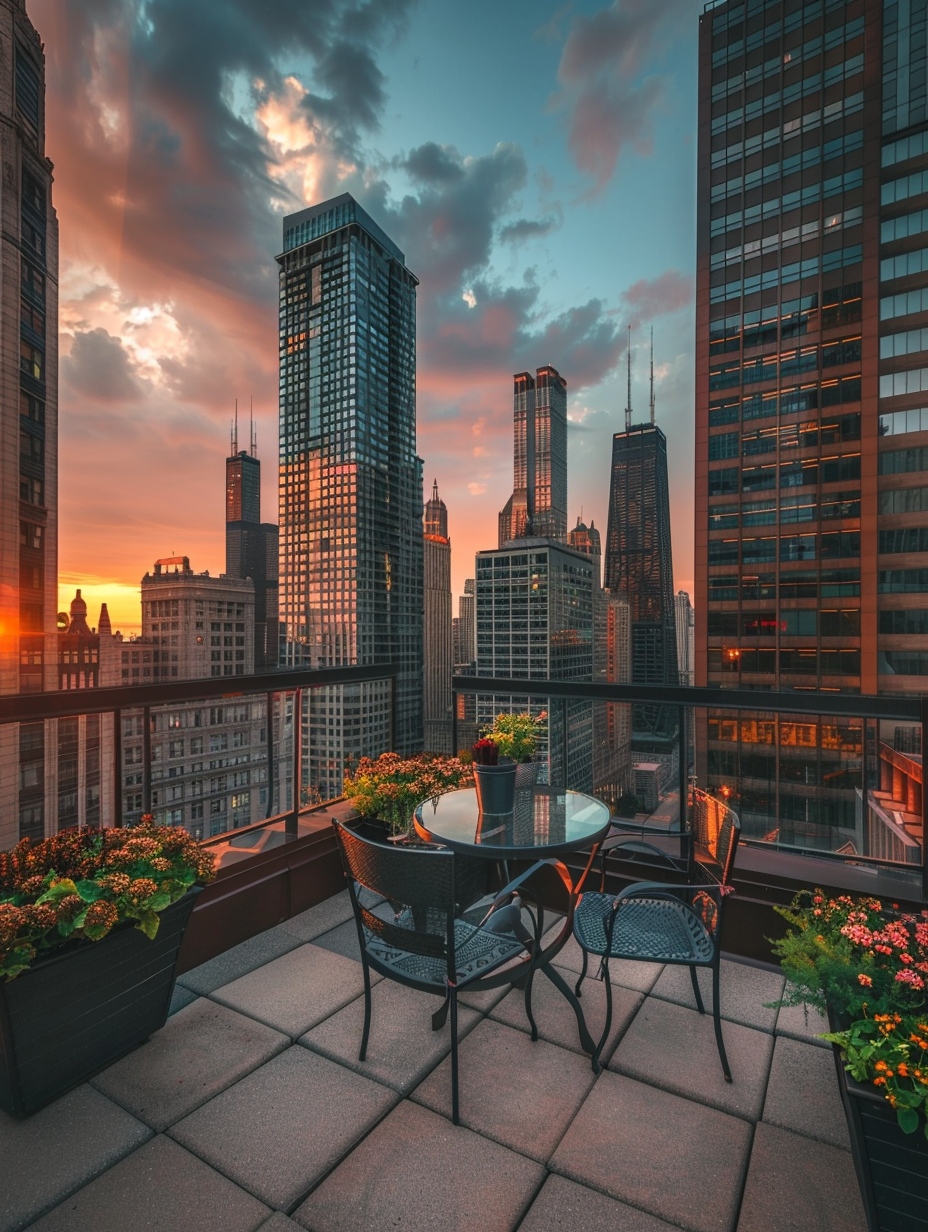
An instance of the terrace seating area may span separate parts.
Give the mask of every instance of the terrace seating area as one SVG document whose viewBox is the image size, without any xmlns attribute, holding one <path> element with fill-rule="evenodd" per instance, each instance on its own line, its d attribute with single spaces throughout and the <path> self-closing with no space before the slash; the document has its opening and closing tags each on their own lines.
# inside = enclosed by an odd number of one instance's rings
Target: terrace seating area
<svg viewBox="0 0 928 1232">
<path fill-rule="evenodd" d="M 769 1009 L 784 985 L 775 970 L 722 958 L 722 1026 L 734 1082 L 723 1081 L 710 1014 L 698 1015 L 687 969 L 617 960 L 609 964 L 615 1012 L 598 1077 L 579 1047 L 574 1013 L 547 979 L 534 981 L 533 1005 L 540 1038 L 533 1044 L 520 990 L 460 994 L 461 1126 L 451 1123 L 450 1028 L 430 1029 L 436 999 L 374 975 L 373 1018 L 366 1062 L 357 1061 L 363 1021 L 362 972 L 349 896 L 347 890 L 179 976 L 169 1023 L 145 1045 L 25 1122 L 0 1115 L 0 1232 L 146 1232 L 221 1228 L 225 1232 L 360 1232 L 368 1230 L 518 1232 L 658 1232 L 672 1227 L 707 1232 L 864 1232 L 865 1225 L 830 1050 L 814 1037 L 825 1023 L 800 1009 Z M 605 1019 L 605 989 L 591 974 L 582 985 L 584 1010 L 594 1037 Z M 554 960 L 572 984 L 581 968 L 581 950 L 572 940 Z M 707 1010 L 711 1004 L 709 971 L 699 972 Z"/>
</svg>

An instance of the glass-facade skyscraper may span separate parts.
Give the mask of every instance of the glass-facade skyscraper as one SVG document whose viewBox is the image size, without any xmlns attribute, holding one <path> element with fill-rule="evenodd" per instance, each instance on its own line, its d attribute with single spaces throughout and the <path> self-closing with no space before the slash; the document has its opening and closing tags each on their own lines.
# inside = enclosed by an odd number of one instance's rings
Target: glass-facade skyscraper
<svg viewBox="0 0 928 1232">
<path fill-rule="evenodd" d="M 498 546 L 523 537 L 543 537 L 563 543 L 567 541 L 567 432 L 566 381 L 550 364 L 536 370 L 535 377 L 527 372 L 515 374 L 513 391 L 514 469 L 513 494 L 499 515 Z"/>
<path fill-rule="evenodd" d="M 415 379 L 415 281 L 402 252 L 349 194 L 343 195 L 284 218 L 280 276 L 280 581 L 280 665 L 318 667 L 399 663 L 395 700 L 389 682 L 313 691 L 304 714 L 305 779 L 311 792 L 325 798 L 341 795 L 345 757 L 377 754 L 391 748 L 403 755 L 422 750 L 422 643 L 423 631 L 422 465 L 416 454 Z"/>
<path fill-rule="evenodd" d="M 696 684 L 863 693 L 924 693 L 928 687 L 928 151 L 925 0 L 838 0 L 707 5 L 700 28 L 696 489 Z M 811 721 L 794 716 L 732 716 L 719 712 L 700 740 L 698 775 L 711 791 L 724 784 L 732 791 L 747 834 L 782 843 L 909 859 L 921 822 L 881 822 L 866 793 L 879 784 L 880 749 L 888 736 L 859 721 Z"/>
</svg>

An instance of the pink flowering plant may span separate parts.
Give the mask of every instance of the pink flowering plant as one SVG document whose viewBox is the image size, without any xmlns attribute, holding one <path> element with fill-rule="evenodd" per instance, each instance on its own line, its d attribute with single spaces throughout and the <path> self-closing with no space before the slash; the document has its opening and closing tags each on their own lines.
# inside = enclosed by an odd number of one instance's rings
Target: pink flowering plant
<svg viewBox="0 0 928 1232">
<path fill-rule="evenodd" d="M 775 909 L 793 926 L 783 939 L 773 943 L 788 980 L 783 1005 L 809 1004 L 830 1015 L 844 1028 L 823 1036 L 842 1050 L 848 1070 L 856 1080 L 878 1086 L 896 1112 L 900 1127 L 907 1133 L 915 1132 L 920 1121 L 928 1138 L 928 911 L 916 916 L 886 909 L 878 899 L 841 897 L 830 899 L 819 889 L 799 892 L 790 907 Z"/>
<path fill-rule="evenodd" d="M 116 926 L 130 920 L 152 940 L 159 931 L 159 912 L 184 895 L 196 882 L 205 883 L 214 877 L 214 858 L 180 827 L 155 827 L 152 815 L 145 815 L 140 825 L 131 829 L 70 829 L 39 842 L 24 839 L 9 852 L 0 853 L 0 980 L 10 980 L 27 970 L 35 959 L 66 944 L 101 940 Z"/>
<path fill-rule="evenodd" d="M 364 757 L 356 762 L 349 762 L 344 778 L 344 794 L 363 817 L 373 817 L 386 821 L 395 835 L 411 832 L 413 814 L 416 806 L 426 800 L 463 786 L 471 777 L 471 771 L 456 757 L 424 755 L 405 759 L 389 751 L 376 759 Z"/>
</svg>

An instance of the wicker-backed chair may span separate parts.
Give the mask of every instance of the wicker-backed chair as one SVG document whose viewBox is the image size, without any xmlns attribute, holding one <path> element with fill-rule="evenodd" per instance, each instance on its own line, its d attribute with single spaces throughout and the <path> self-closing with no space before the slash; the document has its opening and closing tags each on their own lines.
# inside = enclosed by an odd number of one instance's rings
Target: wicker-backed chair
<svg viewBox="0 0 928 1232">
<path fill-rule="evenodd" d="M 359 1060 L 365 1060 L 371 1025 L 371 970 L 409 987 L 443 996 L 443 1005 L 433 1016 L 433 1029 L 440 1029 L 450 1008 L 451 1046 L 452 1121 L 459 1124 L 457 999 L 459 991 L 515 984 L 524 986 L 526 1010 L 534 1039 L 538 1035 L 531 1012 L 531 983 L 544 929 L 544 911 L 539 903 L 531 915 L 534 932 L 526 930 L 521 917 L 522 896 L 531 898 L 530 882 L 543 867 L 553 865 L 566 885 L 570 885 L 567 870 L 555 860 L 539 861 L 501 890 L 490 902 L 471 906 L 468 899 L 473 890 L 473 861 L 460 860 L 462 877 L 456 878 L 458 860 L 452 851 L 435 845 L 394 848 L 362 837 L 333 820 L 358 931 L 364 980 L 365 1012 Z M 467 883 L 462 902 L 460 882 Z"/>
<path fill-rule="evenodd" d="M 688 966 L 698 1012 L 705 1013 L 696 972 L 697 967 L 708 967 L 712 970 L 713 1014 L 716 1040 L 725 1080 L 732 1081 L 721 1029 L 719 990 L 721 923 L 725 899 L 731 891 L 730 878 L 740 833 L 740 822 L 735 812 L 708 796 L 711 806 L 694 809 L 693 858 L 676 859 L 658 848 L 636 841 L 632 853 L 646 855 L 650 861 L 662 861 L 677 873 L 692 869 L 691 884 L 671 884 L 653 881 L 637 882 L 616 894 L 584 892 L 575 912 L 572 930 L 583 952 L 582 970 L 576 985 L 577 995 L 587 971 L 587 954 L 600 957 L 599 975 L 605 982 L 607 1009 L 604 1029 L 592 1058 L 594 1072 L 600 1072 L 599 1059 L 612 1024 L 612 997 L 608 966 L 611 958 Z M 628 854 L 621 845 L 613 853 Z"/>
</svg>

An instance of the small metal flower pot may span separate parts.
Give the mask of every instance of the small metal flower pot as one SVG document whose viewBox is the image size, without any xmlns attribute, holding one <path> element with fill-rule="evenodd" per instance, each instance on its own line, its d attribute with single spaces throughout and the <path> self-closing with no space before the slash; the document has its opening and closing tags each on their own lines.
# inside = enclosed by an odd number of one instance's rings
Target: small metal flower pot
<svg viewBox="0 0 928 1232">
<path fill-rule="evenodd" d="M 496 814 L 511 813 L 514 805 L 517 765 L 511 762 L 492 766 L 473 765 L 475 784 L 479 809 L 482 814 Z"/>
</svg>

